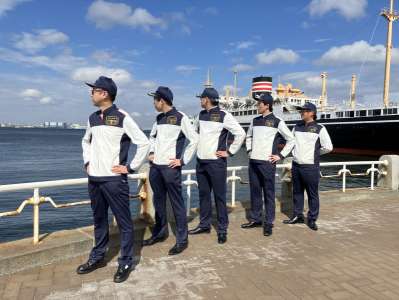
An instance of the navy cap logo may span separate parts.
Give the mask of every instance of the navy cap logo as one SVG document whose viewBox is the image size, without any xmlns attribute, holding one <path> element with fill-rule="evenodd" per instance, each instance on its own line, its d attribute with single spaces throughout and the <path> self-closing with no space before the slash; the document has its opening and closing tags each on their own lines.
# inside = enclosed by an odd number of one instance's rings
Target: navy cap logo
<svg viewBox="0 0 399 300">
<path fill-rule="evenodd" d="M 177 123 L 177 119 L 176 116 L 171 116 L 167 117 L 167 124 L 174 125 L 178 124 Z"/>
<path fill-rule="evenodd" d="M 119 123 L 119 118 L 115 116 L 106 116 L 105 120 L 105 124 L 111 126 L 117 126 Z"/>
</svg>

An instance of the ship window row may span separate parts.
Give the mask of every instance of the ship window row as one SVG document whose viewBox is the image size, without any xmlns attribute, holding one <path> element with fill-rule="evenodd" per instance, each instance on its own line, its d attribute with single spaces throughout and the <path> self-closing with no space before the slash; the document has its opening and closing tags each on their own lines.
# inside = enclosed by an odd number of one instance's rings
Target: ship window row
<svg viewBox="0 0 399 300">
<path fill-rule="evenodd" d="M 257 110 L 250 110 L 246 111 L 238 111 L 232 112 L 232 115 L 235 116 L 243 116 L 252 115 L 256 115 L 258 114 Z"/>
<path fill-rule="evenodd" d="M 344 111 L 336 112 L 336 117 L 339 118 L 363 117 L 370 116 L 377 116 L 386 115 L 397 114 L 399 109 L 395 108 L 389 108 L 387 109 L 374 109 L 366 110 L 348 111 Z M 323 119 L 323 114 L 322 117 Z"/>
</svg>

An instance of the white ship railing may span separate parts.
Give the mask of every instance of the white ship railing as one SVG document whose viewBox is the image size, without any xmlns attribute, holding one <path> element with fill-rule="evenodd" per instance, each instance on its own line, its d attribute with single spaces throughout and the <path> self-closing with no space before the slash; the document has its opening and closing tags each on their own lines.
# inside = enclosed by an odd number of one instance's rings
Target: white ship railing
<svg viewBox="0 0 399 300">
<path fill-rule="evenodd" d="M 0 192 L 14 192 L 26 190 L 33 190 L 33 196 L 23 201 L 15 211 L 0 212 L 0 218 L 19 215 L 27 205 L 33 205 L 33 244 L 39 243 L 39 230 L 40 218 L 39 210 L 41 204 L 49 203 L 55 208 L 64 208 L 90 204 L 90 200 L 66 203 L 67 204 L 56 204 L 54 200 L 48 196 L 40 196 L 40 188 L 48 188 L 69 186 L 84 185 L 88 183 L 88 178 L 81 178 L 77 179 L 73 179 L 49 181 L 24 183 L 14 184 L 0 185 Z M 347 182 L 347 177 L 370 176 L 370 190 L 374 190 L 375 186 L 375 175 L 386 176 L 385 172 L 380 171 L 377 167 L 381 165 L 388 166 L 388 161 L 349 161 L 347 162 L 326 162 L 320 164 L 321 169 L 328 167 L 341 167 L 336 174 L 325 175 L 321 172 L 321 178 L 342 178 L 342 192 L 346 192 Z M 148 203 L 144 203 L 150 200 L 148 196 L 148 186 L 147 173 L 140 173 L 138 174 L 129 175 L 129 179 L 137 181 L 138 185 L 138 189 L 136 194 L 130 196 L 131 199 L 138 198 L 142 200 L 142 207 L 148 207 Z M 248 166 L 233 166 L 227 168 L 228 174 L 227 183 L 231 185 L 231 206 L 234 207 L 236 203 L 236 197 L 237 181 L 243 184 L 248 184 L 236 173 L 248 170 Z M 186 200 L 187 214 L 190 214 L 192 194 L 192 186 L 198 186 L 198 182 L 192 179 L 195 174 L 195 169 L 181 171 L 185 179 L 182 183 L 186 188 Z M 291 163 L 283 163 L 277 165 L 277 169 L 283 171 L 282 182 L 290 182 L 290 176 L 285 175 L 291 168 Z M 368 166 L 364 172 L 360 173 L 354 173 L 348 168 L 353 166 Z M 279 176 L 277 171 L 276 176 Z"/>
</svg>

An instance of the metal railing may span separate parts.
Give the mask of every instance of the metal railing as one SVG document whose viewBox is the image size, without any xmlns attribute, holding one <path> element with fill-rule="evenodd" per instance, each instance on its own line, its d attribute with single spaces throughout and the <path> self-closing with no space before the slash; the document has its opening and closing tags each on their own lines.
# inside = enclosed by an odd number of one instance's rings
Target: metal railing
<svg viewBox="0 0 399 300">
<path fill-rule="evenodd" d="M 39 243 L 39 229 L 40 219 L 39 215 L 40 205 L 45 203 L 49 203 L 55 208 L 66 208 L 81 205 L 90 204 L 90 200 L 81 201 L 62 204 L 56 204 L 54 200 L 48 196 L 40 196 L 40 188 L 48 188 L 69 186 L 82 185 L 89 183 L 87 178 L 81 178 L 77 179 L 73 179 L 37 182 L 4 185 L 0 185 L 0 192 L 14 192 L 24 190 L 33 190 L 33 195 L 31 198 L 24 200 L 16 210 L 5 212 L 0 212 L 0 218 L 19 215 L 27 205 L 33 205 L 33 244 Z M 370 190 L 374 190 L 375 186 L 375 175 L 378 174 L 383 177 L 386 173 L 379 170 L 376 166 L 383 165 L 388 165 L 388 161 L 350 161 L 348 162 L 327 162 L 319 164 L 321 168 L 328 167 L 341 167 L 336 174 L 323 175 L 321 171 L 321 178 L 337 178 L 342 177 L 342 192 L 346 192 L 347 180 L 347 176 L 351 177 L 370 176 Z M 138 181 L 137 194 L 129 196 L 131 199 L 138 198 L 142 200 L 142 205 L 149 207 L 147 202 L 151 200 L 148 196 L 148 186 L 147 173 L 140 173 L 129 175 L 129 179 Z M 248 166 L 235 166 L 226 168 L 230 174 L 227 178 L 227 184 L 231 183 L 231 206 L 235 208 L 236 200 L 236 195 L 237 181 L 243 184 L 249 184 L 243 181 L 241 177 L 237 175 L 237 172 L 247 170 Z M 195 170 L 182 170 L 182 175 L 186 177 L 182 184 L 186 186 L 187 214 L 190 214 L 192 195 L 191 185 L 199 186 L 197 182 L 191 178 L 195 175 Z M 290 177 L 291 163 L 284 163 L 276 165 L 277 169 L 283 170 L 281 181 L 284 182 L 290 181 Z M 370 166 L 364 173 L 352 173 L 348 167 L 350 166 Z M 275 176 L 279 176 L 277 171 Z"/>
</svg>

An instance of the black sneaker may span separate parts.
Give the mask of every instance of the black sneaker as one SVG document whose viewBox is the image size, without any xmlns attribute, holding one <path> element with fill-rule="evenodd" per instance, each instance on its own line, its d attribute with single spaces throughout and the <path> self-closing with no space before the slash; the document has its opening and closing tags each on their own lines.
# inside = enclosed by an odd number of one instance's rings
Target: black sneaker
<svg viewBox="0 0 399 300">
<path fill-rule="evenodd" d="M 272 232 L 273 224 L 266 224 L 263 229 L 263 232 L 264 236 L 271 236 L 272 234 Z"/>
<path fill-rule="evenodd" d="M 171 248 L 168 253 L 170 255 L 175 255 L 179 254 L 185 250 L 188 246 L 188 242 L 180 244 L 175 244 L 174 247 Z"/>
<path fill-rule="evenodd" d="M 318 229 L 318 225 L 317 227 L 316 221 L 312 220 L 308 220 L 308 224 L 307 224 L 309 228 L 315 231 L 319 230 Z"/>
<path fill-rule="evenodd" d="M 242 224 L 241 227 L 241 228 L 246 229 L 254 228 L 259 227 L 263 226 L 262 225 L 262 223 L 260 222 L 256 222 L 250 221 L 250 222 Z"/>
<path fill-rule="evenodd" d="M 211 229 L 209 228 L 204 228 L 197 226 L 197 227 L 193 229 L 188 231 L 188 234 L 193 235 L 201 234 L 206 233 L 207 233 L 207 234 L 211 232 Z"/>
<path fill-rule="evenodd" d="M 88 260 L 87 262 L 79 266 L 76 271 L 80 275 L 89 273 L 99 268 L 105 267 L 106 266 L 106 262 L 103 260 L 94 261 Z"/>
<path fill-rule="evenodd" d="M 227 234 L 225 233 L 218 233 L 218 242 L 219 244 L 223 244 L 226 243 L 227 239 Z"/>
<path fill-rule="evenodd" d="M 169 236 L 166 236 L 162 237 L 152 237 L 146 240 L 143 240 L 142 245 L 145 246 L 150 246 L 155 244 L 161 242 L 165 241 L 168 237 Z"/>
<path fill-rule="evenodd" d="M 304 217 L 302 216 L 296 216 L 290 219 L 286 220 L 283 221 L 284 224 L 297 224 L 304 223 Z"/>
<path fill-rule="evenodd" d="M 119 283 L 123 282 L 127 280 L 133 268 L 131 267 L 133 266 L 125 265 L 119 265 L 117 270 L 114 276 L 114 281 L 115 283 Z"/>
</svg>

